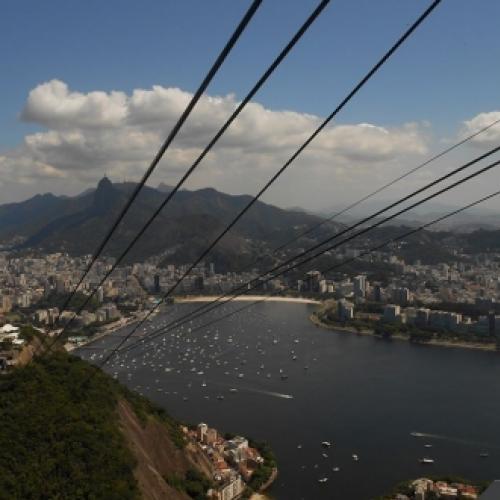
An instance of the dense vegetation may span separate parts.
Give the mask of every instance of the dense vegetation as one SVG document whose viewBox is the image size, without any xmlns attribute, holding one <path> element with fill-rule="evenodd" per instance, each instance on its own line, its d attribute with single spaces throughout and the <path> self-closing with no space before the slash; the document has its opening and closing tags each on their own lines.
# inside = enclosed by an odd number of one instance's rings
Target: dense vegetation
<svg viewBox="0 0 500 500">
<path fill-rule="evenodd" d="M 251 478 L 244 493 L 243 498 L 250 498 L 251 494 L 260 490 L 260 489 L 271 477 L 274 471 L 277 467 L 276 459 L 273 452 L 268 444 L 264 442 L 256 442 L 252 440 L 249 440 L 249 446 L 258 450 L 264 460 L 264 463 L 258 466 Z"/>
<path fill-rule="evenodd" d="M 208 490 L 214 486 L 211 480 L 197 470 L 191 468 L 186 472 L 185 477 L 173 474 L 165 477 L 167 483 L 174 488 L 187 494 L 187 495 L 195 500 L 205 500 Z"/>
<path fill-rule="evenodd" d="M 100 372 L 96 372 L 83 390 L 76 390 L 94 369 L 87 363 L 64 354 L 59 354 L 42 359 L 0 378 L 0 499 L 118 499 L 123 500 L 139 498 L 139 491 L 133 475 L 134 461 L 117 426 L 116 405 L 121 389 L 112 379 Z"/>
</svg>

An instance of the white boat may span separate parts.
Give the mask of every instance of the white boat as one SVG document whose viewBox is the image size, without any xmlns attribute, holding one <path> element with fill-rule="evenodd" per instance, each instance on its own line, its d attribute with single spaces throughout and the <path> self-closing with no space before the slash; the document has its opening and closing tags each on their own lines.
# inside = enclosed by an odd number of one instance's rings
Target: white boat
<svg viewBox="0 0 500 500">
<path fill-rule="evenodd" d="M 331 446 L 331 442 L 327 441 L 323 441 L 321 444 L 323 447 L 328 448 Z"/>
<path fill-rule="evenodd" d="M 334 467 L 332 470 L 335 472 L 339 472 L 340 470 L 340 468 L 338 467 Z"/>
<path fill-rule="evenodd" d="M 434 459 L 425 457 L 423 458 L 422 458 L 418 461 L 422 464 L 432 464 L 434 463 Z"/>
<path fill-rule="evenodd" d="M 320 483 L 326 483 L 328 480 L 329 479 L 325 477 L 320 479 L 317 481 Z"/>
</svg>

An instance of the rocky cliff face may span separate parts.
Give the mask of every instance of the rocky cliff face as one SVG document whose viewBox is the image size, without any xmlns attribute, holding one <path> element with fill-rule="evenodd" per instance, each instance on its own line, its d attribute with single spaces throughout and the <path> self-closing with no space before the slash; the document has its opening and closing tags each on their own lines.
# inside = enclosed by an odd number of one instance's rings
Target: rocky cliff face
<svg viewBox="0 0 500 500">
<path fill-rule="evenodd" d="M 186 500 L 190 498 L 184 493 L 170 486 L 164 478 L 176 476 L 184 477 L 188 470 L 194 468 L 210 477 L 209 465 L 205 457 L 191 444 L 186 445 L 183 449 L 179 449 L 173 442 L 166 427 L 156 418 L 148 417 L 146 421 L 141 421 L 130 405 L 125 399 L 118 402 L 118 411 L 120 427 L 125 437 L 128 447 L 132 452 L 137 463 L 134 473 L 143 499 L 152 500 Z"/>
</svg>

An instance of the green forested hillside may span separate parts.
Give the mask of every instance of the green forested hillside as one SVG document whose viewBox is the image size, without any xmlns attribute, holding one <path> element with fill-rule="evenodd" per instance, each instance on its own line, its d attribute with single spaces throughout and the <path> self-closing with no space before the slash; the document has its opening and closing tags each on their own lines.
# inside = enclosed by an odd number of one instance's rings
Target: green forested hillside
<svg viewBox="0 0 500 500">
<path fill-rule="evenodd" d="M 112 379 L 99 371 L 84 390 L 75 390 L 93 369 L 85 362 L 63 354 L 40 360 L 0 378 L 0 499 L 118 499 L 123 500 L 139 498 L 140 494 L 133 473 L 135 462 L 117 425 L 116 405 L 121 389 Z"/>
</svg>

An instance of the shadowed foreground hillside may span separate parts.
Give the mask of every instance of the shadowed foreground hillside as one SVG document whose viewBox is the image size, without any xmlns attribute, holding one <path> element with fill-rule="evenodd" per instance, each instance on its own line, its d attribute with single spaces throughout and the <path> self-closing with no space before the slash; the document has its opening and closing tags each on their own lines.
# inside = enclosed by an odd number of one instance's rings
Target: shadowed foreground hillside
<svg viewBox="0 0 500 500">
<path fill-rule="evenodd" d="M 97 372 L 83 390 L 81 383 L 94 369 L 85 361 L 63 354 L 57 354 L 0 377 L 0 499 L 111 499 L 165 498 L 179 500 L 198 497 L 167 485 L 166 477 L 199 477 L 202 484 L 208 469 L 203 457 L 190 444 L 186 444 L 178 424 L 162 410 L 154 407 L 149 401 L 129 391 L 102 372 Z M 193 490 L 202 489 L 201 485 L 191 484 Z"/>
</svg>

